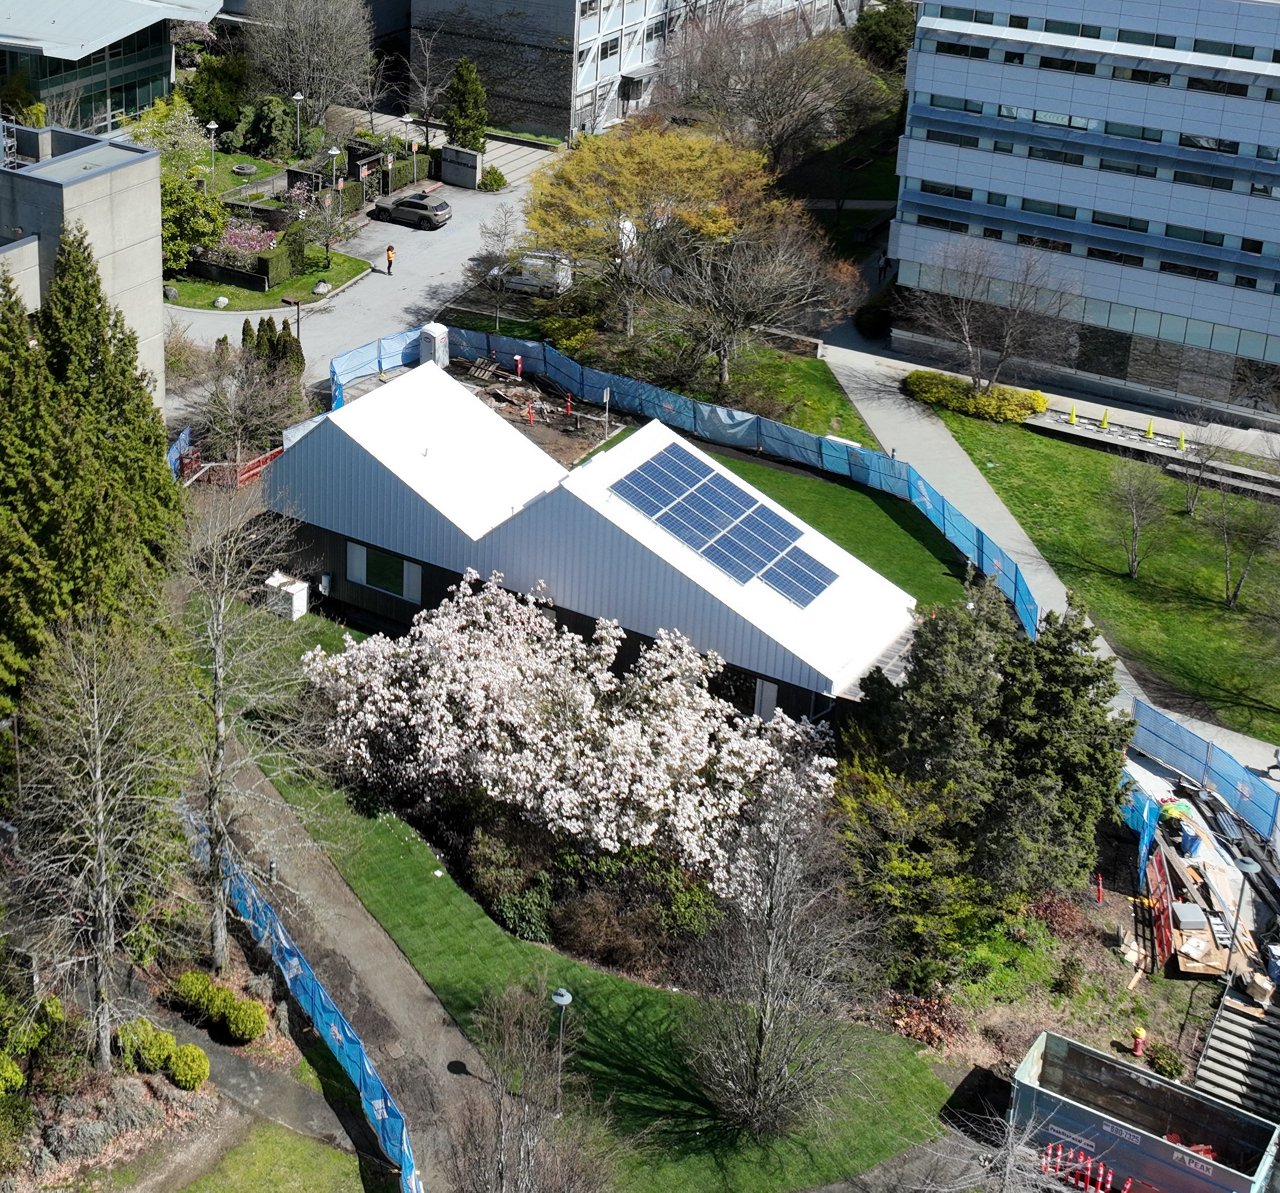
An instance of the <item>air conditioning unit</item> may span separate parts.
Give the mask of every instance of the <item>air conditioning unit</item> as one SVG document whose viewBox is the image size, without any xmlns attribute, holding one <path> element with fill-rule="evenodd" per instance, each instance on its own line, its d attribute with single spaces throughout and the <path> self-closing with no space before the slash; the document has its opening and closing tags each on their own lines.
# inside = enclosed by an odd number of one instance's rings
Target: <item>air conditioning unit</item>
<svg viewBox="0 0 1280 1193">
<path fill-rule="evenodd" d="M 330 595 L 332 577 L 330 573 L 322 573 L 319 578 L 318 586 L 318 590 L 321 595 L 326 597 Z"/>
<path fill-rule="evenodd" d="M 265 582 L 267 608 L 274 613 L 291 621 L 297 620 L 306 614 L 308 609 L 310 585 L 305 581 L 297 579 L 276 570 Z"/>
</svg>

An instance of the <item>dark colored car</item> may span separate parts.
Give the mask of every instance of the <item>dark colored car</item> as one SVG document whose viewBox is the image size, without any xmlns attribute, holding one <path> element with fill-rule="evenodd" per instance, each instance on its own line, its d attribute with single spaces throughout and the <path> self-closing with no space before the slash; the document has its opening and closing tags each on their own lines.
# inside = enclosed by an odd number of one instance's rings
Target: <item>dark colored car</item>
<svg viewBox="0 0 1280 1193">
<path fill-rule="evenodd" d="M 452 218 L 452 211 L 448 201 L 425 192 L 421 192 L 397 198 L 381 197 L 376 200 L 373 217 L 384 222 L 393 222 L 426 229 L 439 229 Z"/>
</svg>

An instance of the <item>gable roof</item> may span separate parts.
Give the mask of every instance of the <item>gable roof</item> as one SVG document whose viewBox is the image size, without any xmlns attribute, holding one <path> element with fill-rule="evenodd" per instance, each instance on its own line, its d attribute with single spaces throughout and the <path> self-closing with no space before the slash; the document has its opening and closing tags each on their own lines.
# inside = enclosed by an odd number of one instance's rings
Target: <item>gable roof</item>
<svg viewBox="0 0 1280 1193">
<path fill-rule="evenodd" d="M 160 21 L 208 21 L 220 11 L 223 0 L 53 0 L 37 5 L 11 0 L 0 0 L 0 48 L 76 61 Z"/>
</svg>

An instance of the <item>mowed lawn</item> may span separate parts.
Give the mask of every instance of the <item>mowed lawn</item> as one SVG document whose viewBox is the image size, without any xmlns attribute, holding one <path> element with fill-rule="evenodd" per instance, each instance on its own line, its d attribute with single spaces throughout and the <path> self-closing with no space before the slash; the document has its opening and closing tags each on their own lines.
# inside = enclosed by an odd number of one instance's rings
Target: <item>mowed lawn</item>
<svg viewBox="0 0 1280 1193">
<path fill-rule="evenodd" d="M 1280 581 L 1280 562 L 1275 556 L 1254 566 L 1236 611 L 1225 608 L 1222 543 L 1203 515 L 1185 516 L 1183 484 L 1164 478 L 1170 516 L 1161 532 L 1160 545 L 1142 565 L 1137 581 L 1128 579 L 1125 550 L 1118 542 L 1125 518 L 1108 496 L 1108 479 L 1118 457 L 1037 434 L 1019 426 L 992 424 L 940 411 L 950 429 L 1068 587 L 1082 596 L 1090 615 L 1114 648 L 1137 668 L 1137 677 L 1166 705 L 1212 718 L 1231 728 L 1270 741 L 1280 741 L 1280 672 L 1274 635 L 1256 624 L 1259 608 L 1274 600 Z M 1214 490 L 1205 490 L 1201 509 L 1214 499 Z"/>
<path fill-rule="evenodd" d="M 640 985 L 580 964 L 544 947 L 520 941 L 500 929 L 450 877 L 414 830 L 390 814 L 368 819 L 351 810 L 340 791 L 275 778 L 286 798 L 313 809 L 319 819 L 311 827 L 348 883 L 465 1030 L 472 1012 L 486 993 L 540 974 L 551 988 L 563 985 L 575 995 L 571 1010 L 584 1036 L 574 1065 L 590 1079 L 594 1099 L 608 1104 L 618 1134 L 633 1141 L 644 1131 L 644 1144 L 632 1146 L 619 1187 L 627 1193 L 778 1193 L 826 1184 L 858 1173 L 937 1132 L 937 1116 L 949 1092 L 910 1042 L 865 1029 L 854 1029 L 861 1073 L 833 1117 L 821 1127 L 782 1143 L 762 1146 L 722 1132 L 679 1058 L 673 1036 L 688 996 Z"/>
<path fill-rule="evenodd" d="M 358 1158 L 272 1122 L 257 1122 L 251 1126 L 245 1139 L 223 1155 L 215 1169 L 192 1183 L 180 1186 L 186 1193 L 318 1193 L 362 1193 L 368 1188 L 384 1188 L 390 1193 L 392 1185 L 381 1182 L 367 1186 L 362 1179 Z"/>
</svg>

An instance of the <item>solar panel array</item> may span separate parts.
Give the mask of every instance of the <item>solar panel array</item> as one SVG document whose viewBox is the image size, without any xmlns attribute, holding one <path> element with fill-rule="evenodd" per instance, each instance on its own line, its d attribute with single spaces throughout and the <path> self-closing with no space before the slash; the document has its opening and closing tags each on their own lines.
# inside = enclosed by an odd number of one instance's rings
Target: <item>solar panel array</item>
<svg viewBox="0 0 1280 1193">
<path fill-rule="evenodd" d="M 803 531 L 752 497 L 745 490 L 679 445 L 671 445 L 614 483 L 611 490 L 742 585 L 757 577 L 798 606 L 806 607 L 837 578 L 835 573 L 795 545 Z"/>
</svg>

